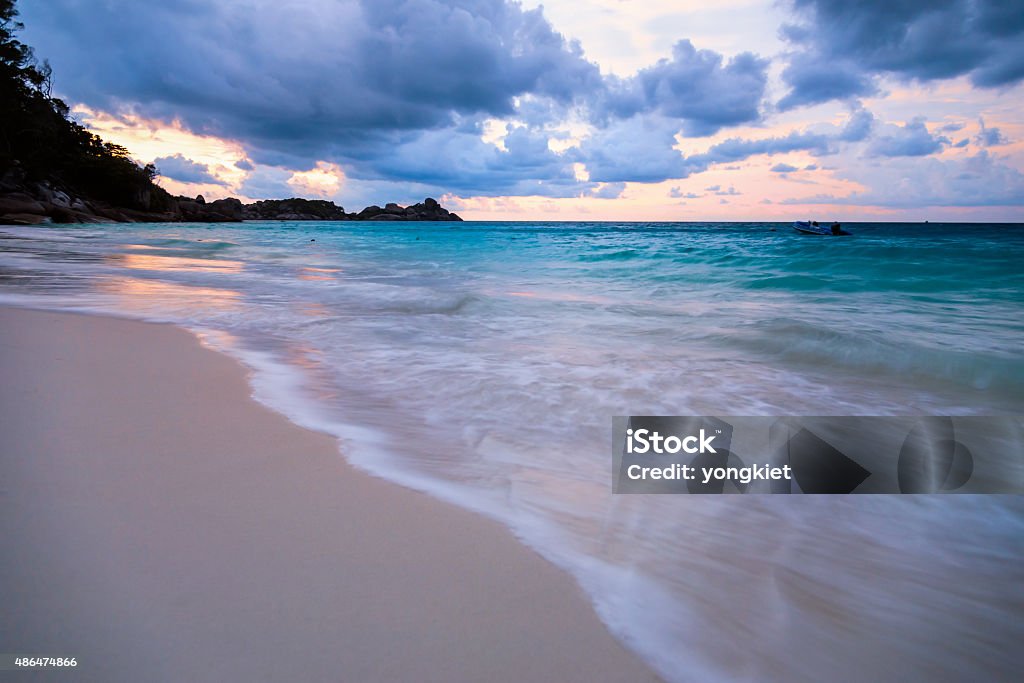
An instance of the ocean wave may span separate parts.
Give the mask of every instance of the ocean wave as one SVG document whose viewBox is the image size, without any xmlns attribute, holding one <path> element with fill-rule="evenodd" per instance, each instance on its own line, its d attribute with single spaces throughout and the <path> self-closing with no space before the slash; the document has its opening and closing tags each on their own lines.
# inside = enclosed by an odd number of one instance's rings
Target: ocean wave
<svg viewBox="0 0 1024 683">
<path fill-rule="evenodd" d="M 583 262 L 621 261 L 626 261 L 642 257 L 645 254 L 639 250 L 633 249 L 618 249 L 620 250 L 600 252 L 593 254 L 582 254 L 577 256 L 577 260 Z"/>
<path fill-rule="evenodd" d="M 903 381 L 924 380 L 939 380 L 978 390 L 991 390 L 1013 395 L 1019 400 L 1024 399 L 1024 360 L 1023 356 L 942 347 L 885 338 L 877 333 L 846 330 L 820 322 L 811 322 L 790 318 L 779 318 L 749 323 L 728 334 L 714 336 L 716 341 L 729 346 L 742 348 L 761 357 L 768 357 L 792 366 L 812 366 L 822 369 L 898 377 Z"/>
</svg>

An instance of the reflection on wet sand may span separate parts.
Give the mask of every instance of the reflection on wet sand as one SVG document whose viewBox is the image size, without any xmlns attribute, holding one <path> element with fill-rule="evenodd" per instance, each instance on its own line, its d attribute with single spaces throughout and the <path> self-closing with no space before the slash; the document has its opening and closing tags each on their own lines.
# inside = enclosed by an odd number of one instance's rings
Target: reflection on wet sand
<svg viewBox="0 0 1024 683">
<path fill-rule="evenodd" d="M 237 349 L 241 346 L 238 336 L 224 330 L 219 330 L 208 328 L 201 330 L 191 330 L 201 344 L 210 349 L 217 351 L 226 351 L 229 349 Z"/>
<path fill-rule="evenodd" d="M 103 277 L 97 281 L 97 290 L 102 293 L 116 296 L 118 307 L 137 313 L 165 310 L 167 306 L 178 307 L 186 307 L 192 310 L 204 310 L 210 312 L 232 310 L 241 307 L 241 294 L 235 290 L 219 288 L 201 287 L 129 277 Z"/>
<path fill-rule="evenodd" d="M 292 343 L 282 350 L 282 355 L 289 366 L 303 368 L 308 384 L 302 389 L 306 395 L 317 401 L 331 403 L 335 402 L 339 395 L 337 389 L 330 380 L 329 366 L 325 362 L 323 355 L 320 350 L 311 344 L 301 343 Z"/>
<path fill-rule="evenodd" d="M 322 304 L 314 302 L 302 302 L 297 306 L 297 310 L 307 317 L 320 318 L 325 318 L 333 316 L 334 314 L 329 308 Z"/>
<path fill-rule="evenodd" d="M 298 279 L 306 281 L 334 281 L 338 279 L 331 274 L 341 272 L 341 270 L 336 268 L 325 268 L 311 267 L 307 266 L 300 269 Z"/>
<path fill-rule="evenodd" d="M 167 272 L 204 272 L 239 273 L 243 271 L 245 265 L 240 261 L 217 259 L 204 259 L 175 256 L 166 256 L 150 254 L 127 253 L 122 255 L 117 255 L 117 265 L 131 269 Z"/>
</svg>

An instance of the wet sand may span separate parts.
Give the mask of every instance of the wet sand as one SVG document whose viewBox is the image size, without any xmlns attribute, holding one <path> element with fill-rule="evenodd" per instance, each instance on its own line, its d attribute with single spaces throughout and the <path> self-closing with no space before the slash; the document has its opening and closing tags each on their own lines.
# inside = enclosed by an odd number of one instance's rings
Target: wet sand
<svg viewBox="0 0 1024 683">
<path fill-rule="evenodd" d="M 77 669 L 31 674 L 33 680 L 104 681 L 658 681 L 655 675 L 606 631 L 573 579 L 521 544 L 495 522 L 354 470 L 344 462 L 332 437 L 304 430 L 252 400 L 242 366 L 201 346 L 191 334 L 170 326 L 72 314 L 36 312 L 0 307 L 0 574 L 0 653 L 77 657 Z"/>
</svg>

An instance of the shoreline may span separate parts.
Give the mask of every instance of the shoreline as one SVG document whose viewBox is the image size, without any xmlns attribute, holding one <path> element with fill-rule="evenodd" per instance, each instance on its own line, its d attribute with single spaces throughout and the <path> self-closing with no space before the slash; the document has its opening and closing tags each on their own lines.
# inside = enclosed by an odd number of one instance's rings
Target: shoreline
<svg viewBox="0 0 1024 683">
<path fill-rule="evenodd" d="M 521 543 L 500 523 L 358 470 L 344 460 L 333 437 L 303 429 L 253 399 L 243 365 L 204 346 L 189 331 L 169 325 L 66 312 L 54 313 L 0 305 L 0 368 L 6 381 L 1 397 L 0 527 L 14 552 L 0 558 L 0 583 L 9 587 L 8 619 L 0 623 L 0 651 L 77 657 L 79 665 L 72 675 L 49 671 L 47 680 L 333 680 L 378 681 L 660 680 L 649 667 L 612 637 L 573 578 Z"/>
</svg>

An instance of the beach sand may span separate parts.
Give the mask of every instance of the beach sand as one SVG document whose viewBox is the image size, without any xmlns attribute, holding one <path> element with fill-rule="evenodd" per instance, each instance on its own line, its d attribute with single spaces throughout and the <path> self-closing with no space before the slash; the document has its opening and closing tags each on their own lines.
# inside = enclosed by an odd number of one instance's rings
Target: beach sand
<svg viewBox="0 0 1024 683">
<path fill-rule="evenodd" d="M 190 333 L 170 326 L 81 315 L 0 309 L 0 653 L 76 657 L 77 669 L 31 674 L 0 672 L 0 680 L 137 681 L 657 681 L 657 677 L 607 632 L 573 579 L 520 544 L 498 523 L 357 471 L 345 463 L 332 437 L 304 430 L 252 400 L 242 366 L 200 345 Z"/>
</svg>

